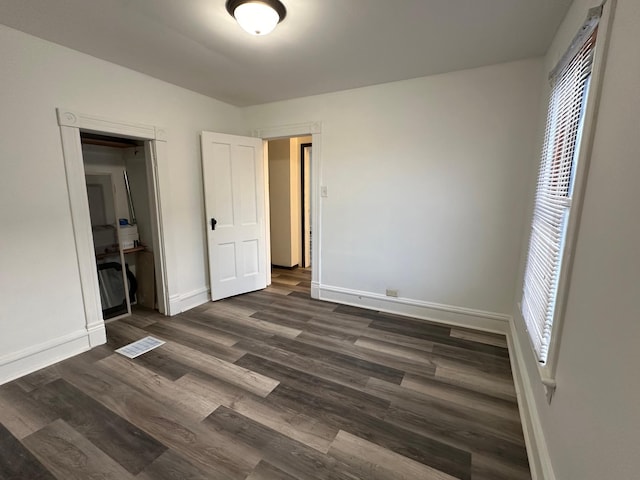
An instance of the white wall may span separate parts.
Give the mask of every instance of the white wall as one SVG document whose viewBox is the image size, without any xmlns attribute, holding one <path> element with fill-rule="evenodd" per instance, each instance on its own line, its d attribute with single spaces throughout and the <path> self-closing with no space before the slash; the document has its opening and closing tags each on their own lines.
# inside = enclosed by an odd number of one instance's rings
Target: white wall
<svg viewBox="0 0 640 480">
<path fill-rule="evenodd" d="M 517 321 L 518 337 L 534 396 L 532 405 L 540 423 L 557 480 L 635 479 L 640 471 L 639 443 L 640 433 L 640 346 L 640 222 L 637 215 L 640 201 L 640 56 L 637 51 L 640 40 L 640 3 L 636 0 L 618 0 L 615 13 L 578 238 L 557 367 L 557 389 L 551 404 L 547 405 L 527 336 L 521 323 Z M 597 0 L 575 0 L 545 59 L 545 73 L 554 66 L 585 19 L 589 8 L 601 3 Z M 535 169 L 538 159 L 533 157 L 530 182 L 535 182 Z M 516 321 L 521 318 L 514 306 Z"/>
<path fill-rule="evenodd" d="M 383 296 L 387 287 L 398 289 L 401 298 L 510 315 L 519 259 L 527 167 L 534 147 L 539 107 L 541 61 L 530 60 L 252 107 L 243 110 L 252 129 L 316 121 L 322 122 L 322 183 L 328 187 L 328 197 L 322 199 L 322 238 L 313 239 L 322 243 L 321 285 Z"/>
<path fill-rule="evenodd" d="M 168 163 L 159 166 L 164 188 L 162 195 L 163 207 L 169 220 L 166 229 L 170 295 L 178 296 L 207 287 L 206 254 L 199 141 L 198 133 L 204 129 L 240 134 L 242 118 L 239 109 L 143 75 L 33 37 L 0 25 L 0 109 L 0 221 L 2 231 L 0 243 L 0 382 L 55 358 L 55 351 L 37 352 L 67 340 L 68 336 L 84 327 L 84 316 L 61 147 L 60 133 L 54 108 L 61 106 L 84 113 L 136 123 L 157 125 L 165 128 L 168 135 Z M 28 366 L 19 359 L 30 354 L 36 355 Z"/>
</svg>

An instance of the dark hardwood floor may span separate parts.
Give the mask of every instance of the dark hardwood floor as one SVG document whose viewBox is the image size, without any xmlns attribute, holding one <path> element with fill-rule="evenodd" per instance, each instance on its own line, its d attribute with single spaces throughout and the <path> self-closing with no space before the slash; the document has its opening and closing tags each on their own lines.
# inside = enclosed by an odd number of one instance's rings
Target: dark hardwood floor
<svg viewBox="0 0 640 480">
<path fill-rule="evenodd" d="M 231 479 L 244 480 L 307 479 L 348 480 L 451 479 L 474 480 L 530 480 L 530 476 L 506 344 L 503 337 L 439 325 L 403 317 L 311 300 L 309 270 L 274 270 L 272 286 L 261 291 L 202 306 L 169 319 L 150 311 L 139 310 L 132 317 L 108 324 L 108 344 L 0 387 L 0 479 Z M 163 339 L 168 343 L 132 361 L 112 351 L 147 335 Z"/>
</svg>

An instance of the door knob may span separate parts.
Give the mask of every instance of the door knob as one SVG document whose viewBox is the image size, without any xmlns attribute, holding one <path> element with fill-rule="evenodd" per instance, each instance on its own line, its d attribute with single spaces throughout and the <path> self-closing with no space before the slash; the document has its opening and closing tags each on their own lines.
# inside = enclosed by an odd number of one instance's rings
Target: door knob
<svg viewBox="0 0 640 480">
<path fill-rule="evenodd" d="M 217 220 L 215 218 L 211 218 L 211 229 L 214 230 L 215 230 L 216 224 L 217 224 Z"/>
</svg>

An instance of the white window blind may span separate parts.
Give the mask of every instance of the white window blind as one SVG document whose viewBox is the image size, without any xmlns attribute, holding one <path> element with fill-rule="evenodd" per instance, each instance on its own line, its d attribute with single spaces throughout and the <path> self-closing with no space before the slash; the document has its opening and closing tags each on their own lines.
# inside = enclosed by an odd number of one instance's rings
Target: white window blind
<svg viewBox="0 0 640 480">
<path fill-rule="evenodd" d="M 567 223 L 571 210 L 572 196 L 587 95 L 589 88 L 600 11 L 592 14 L 566 54 L 551 74 L 552 91 L 550 95 L 545 136 L 537 185 L 523 288 L 522 313 L 540 365 L 546 364 L 556 311 L 556 302 L 564 249 Z"/>
</svg>

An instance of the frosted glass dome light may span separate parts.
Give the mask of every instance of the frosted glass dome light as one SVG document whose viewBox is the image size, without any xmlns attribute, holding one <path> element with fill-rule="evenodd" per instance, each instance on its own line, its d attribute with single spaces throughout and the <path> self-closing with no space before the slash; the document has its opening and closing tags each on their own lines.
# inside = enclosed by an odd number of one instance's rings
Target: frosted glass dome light
<svg viewBox="0 0 640 480">
<path fill-rule="evenodd" d="M 283 19 L 286 14 L 286 10 L 283 4 L 276 0 L 228 0 L 226 6 L 228 12 L 236 19 L 238 23 L 244 30 L 253 35 L 266 35 L 273 31 L 279 22 Z"/>
</svg>

